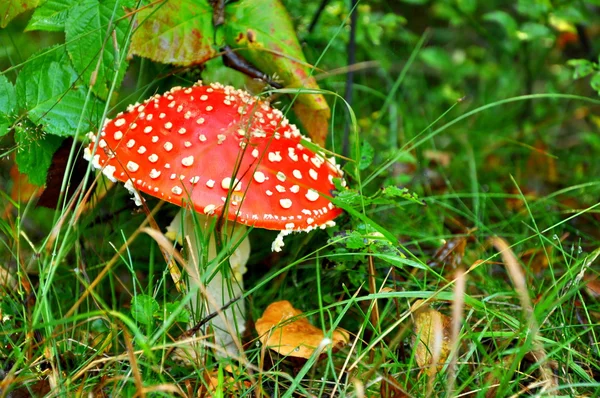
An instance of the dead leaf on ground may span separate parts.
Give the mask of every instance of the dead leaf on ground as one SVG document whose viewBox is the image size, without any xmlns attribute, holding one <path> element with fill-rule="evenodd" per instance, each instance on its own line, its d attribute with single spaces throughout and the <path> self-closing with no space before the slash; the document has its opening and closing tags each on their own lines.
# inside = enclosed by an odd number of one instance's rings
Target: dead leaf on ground
<svg viewBox="0 0 600 398">
<path fill-rule="evenodd" d="M 443 246 L 439 248 L 427 264 L 433 267 L 438 267 L 443 265 L 455 269 L 461 264 L 465 253 L 466 245 L 468 236 L 458 236 L 447 241 Z"/>
<path fill-rule="evenodd" d="M 303 358 L 308 358 L 318 349 L 322 349 L 331 344 L 333 348 L 346 344 L 349 340 L 349 334 L 346 330 L 339 328 L 334 331 L 330 339 L 326 339 L 322 330 L 310 324 L 306 318 L 302 316 L 302 311 L 294 308 L 288 300 L 271 303 L 264 312 L 261 318 L 256 321 L 255 328 L 263 345 L 282 355 Z"/>
<path fill-rule="evenodd" d="M 434 150 L 428 149 L 423 152 L 423 157 L 426 159 L 438 164 L 446 169 L 450 165 L 452 158 L 452 154 L 449 152 Z"/>
<path fill-rule="evenodd" d="M 249 389 L 252 385 L 248 380 L 242 381 L 235 378 L 223 369 L 223 381 L 219 383 L 219 371 L 215 369 L 204 374 L 205 386 L 202 387 L 199 396 L 206 397 L 212 397 L 217 393 L 221 394 L 225 393 L 229 397 L 240 396 L 240 385 L 243 384 L 245 389 Z"/>
<path fill-rule="evenodd" d="M 417 300 L 411 307 L 414 313 L 414 328 L 413 346 L 418 366 L 430 376 L 435 375 L 443 366 L 451 350 L 450 341 L 451 318 L 438 311 L 423 305 L 423 300 Z"/>
</svg>

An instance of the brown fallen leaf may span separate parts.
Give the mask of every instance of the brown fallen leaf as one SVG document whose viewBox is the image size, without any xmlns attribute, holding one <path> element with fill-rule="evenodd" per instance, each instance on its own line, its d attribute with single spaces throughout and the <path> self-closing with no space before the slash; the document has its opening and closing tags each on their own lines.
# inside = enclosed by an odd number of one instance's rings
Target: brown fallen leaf
<svg viewBox="0 0 600 398">
<path fill-rule="evenodd" d="M 309 358 L 318 348 L 323 349 L 327 344 L 336 347 L 346 344 L 349 340 L 349 334 L 346 330 L 338 328 L 334 331 L 330 340 L 325 338 L 323 331 L 309 323 L 307 319 L 302 316 L 302 311 L 294 308 L 288 300 L 271 303 L 264 312 L 261 318 L 256 321 L 255 328 L 263 345 L 276 352 L 282 355 L 303 358 Z"/>
<path fill-rule="evenodd" d="M 423 306 L 423 300 L 417 300 L 411 307 L 414 313 L 414 328 L 413 347 L 415 351 L 416 361 L 420 368 L 426 372 L 430 376 L 435 375 L 443 366 L 451 350 L 450 341 L 450 337 L 451 319 L 445 315 L 436 310 Z"/>
</svg>

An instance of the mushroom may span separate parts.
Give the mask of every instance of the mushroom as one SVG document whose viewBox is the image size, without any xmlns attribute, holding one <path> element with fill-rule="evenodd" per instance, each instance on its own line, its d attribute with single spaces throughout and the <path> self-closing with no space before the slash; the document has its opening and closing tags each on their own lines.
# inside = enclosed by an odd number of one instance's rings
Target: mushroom
<svg viewBox="0 0 600 398">
<path fill-rule="evenodd" d="M 194 253 L 204 249 L 195 245 L 202 240 L 195 237 L 193 225 L 206 223 L 193 221 L 191 209 L 201 216 L 218 216 L 249 226 L 281 231 L 271 246 L 274 251 L 281 251 L 284 236 L 293 232 L 310 230 L 335 225 L 333 219 L 342 212 L 329 199 L 334 189 L 333 178 L 342 178 L 341 168 L 319 148 L 316 152 L 304 146 L 309 140 L 275 108 L 246 92 L 216 83 L 205 85 L 199 82 L 189 88 L 175 87 L 162 95 L 155 95 L 142 103 L 132 105 L 112 120 L 106 120 L 100 132 L 87 134 L 91 141 L 84 151 L 84 157 L 112 181 L 123 181 L 138 206 L 142 203 L 141 193 L 149 194 L 188 210 L 183 223 Z M 219 308 L 243 291 L 241 278 L 248 255 L 241 254 L 237 265 L 239 278 L 233 285 L 238 286 L 226 292 L 218 275 L 206 284 L 208 292 L 221 294 L 215 297 Z M 235 324 L 239 333 L 245 328 L 242 305 L 227 311 L 224 315 L 231 319 L 231 311 L 237 311 Z M 232 347 L 232 337 L 215 336 L 218 345 Z M 206 270 L 199 270 L 196 276 L 201 282 L 207 279 Z M 234 234 L 242 238 L 245 233 L 236 227 Z M 212 248 L 210 253 L 213 259 L 217 252 Z M 245 242 L 237 246 L 250 249 Z"/>
<path fill-rule="evenodd" d="M 262 345 L 282 355 L 308 359 L 317 350 L 321 350 L 330 344 L 334 347 L 346 344 L 349 340 L 349 334 L 346 330 L 339 328 L 333 331 L 331 338 L 325 338 L 322 330 L 309 323 L 300 310 L 293 307 L 289 301 L 285 300 L 270 304 L 254 325 Z"/>
</svg>

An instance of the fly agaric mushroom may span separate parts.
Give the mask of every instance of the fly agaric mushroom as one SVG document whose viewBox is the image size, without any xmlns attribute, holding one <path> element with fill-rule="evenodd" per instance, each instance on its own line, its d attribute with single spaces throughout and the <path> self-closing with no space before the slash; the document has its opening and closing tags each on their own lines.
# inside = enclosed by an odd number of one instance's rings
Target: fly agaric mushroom
<svg viewBox="0 0 600 398">
<path fill-rule="evenodd" d="M 198 82 L 190 88 L 175 87 L 162 95 L 155 95 L 142 103 L 129 106 L 126 112 L 118 114 L 115 119 L 106 121 L 98 135 L 89 133 L 90 145 L 85 148 L 84 157 L 112 181 L 121 180 L 134 196 L 136 204 L 141 205 L 141 192 L 208 216 L 217 215 L 249 226 L 282 231 L 272 245 L 272 250 L 281 251 L 284 236 L 295 231 L 309 231 L 317 227 L 324 228 L 335 224 L 333 219 L 342 212 L 328 199 L 334 189 L 333 178 L 342 178 L 342 173 L 334 158 L 327 159 L 323 151 L 315 152 L 303 145 L 303 140 L 310 141 L 275 108 L 244 91 L 214 83 L 207 85 Z M 220 280 L 215 288 L 207 287 L 209 292 L 223 289 Z M 221 305 L 229 302 L 225 297 L 217 297 Z M 243 323 L 239 323 L 238 330 L 243 330 Z"/>
</svg>

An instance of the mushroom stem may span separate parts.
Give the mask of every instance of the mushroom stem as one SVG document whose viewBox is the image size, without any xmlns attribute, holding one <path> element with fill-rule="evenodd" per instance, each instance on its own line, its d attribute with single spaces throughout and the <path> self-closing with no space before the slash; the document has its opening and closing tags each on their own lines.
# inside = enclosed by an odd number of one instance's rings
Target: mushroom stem
<svg viewBox="0 0 600 398">
<path fill-rule="evenodd" d="M 211 222 L 208 217 L 182 209 L 175 218 L 167 229 L 169 237 L 185 236 L 186 247 L 189 249 L 187 270 L 190 278 L 190 290 L 194 290 L 196 294 L 191 301 L 192 314 L 199 318 L 215 312 L 220 314 L 210 321 L 213 330 L 215 345 L 223 349 L 216 351 L 217 356 L 236 355 L 238 351 L 237 338 L 245 329 L 245 309 L 244 300 L 239 300 L 222 312 L 221 310 L 226 304 L 243 294 L 243 275 L 246 271 L 246 265 L 250 252 L 250 245 L 245 226 L 235 223 L 233 231 L 229 235 L 218 230 L 225 250 L 236 248 L 225 260 L 219 259 L 214 233 L 210 237 L 206 236 Z M 205 287 L 203 296 L 201 286 Z"/>
</svg>

